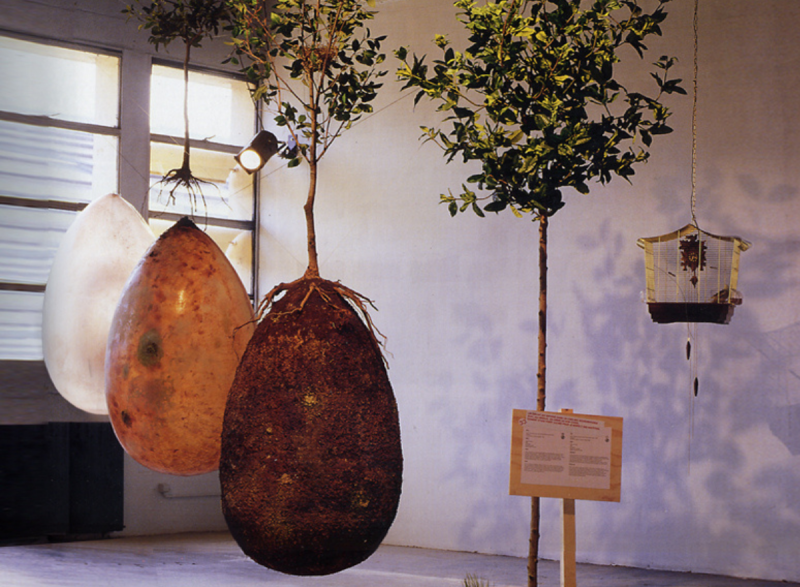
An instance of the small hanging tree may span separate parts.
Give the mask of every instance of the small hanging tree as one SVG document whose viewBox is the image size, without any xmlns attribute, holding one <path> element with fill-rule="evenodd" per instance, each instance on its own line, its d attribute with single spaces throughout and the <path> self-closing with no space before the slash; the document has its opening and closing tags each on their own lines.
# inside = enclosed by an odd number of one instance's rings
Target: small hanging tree
<svg viewBox="0 0 800 587">
<path fill-rule="evenodd" d="M 189 68 L 191 49 L 200 47 L 204 39 L 216 37 L 221 29 L 227 24 L 229 16 L 228 8 L 224 0 L 137 0 L 137 5 L 127 5 L 123 12 L 130 18 L 137 18 L 140 22 L 139 29 L 148 30 L 150 34 L 149 41 L 158 51 L 160 47 L 166 47 L 177 38 L 184 42 L 183 74 L 184 78 L 184 134 L 183 157 L 181 166 L 167 172 L 159 183 L 169 187 L 169 200 L 174 203 L 176 190 L 183 186 L 189 195 L 194 209 L 198 195 L 202 199 L 201 180 L 194 176 L 190 167 L 190 137 L 188 104 L 189 84 Z"/>
<path fill-rule="evenodd" d="M 438 111 L 446 114 L 447 129 L 422 127 L 425 139 L 440 145 L 448 162 L 460 156 L 464 162 L 478 161 L 481 171 L 467 178 L 459 193 L 449 192 L 440 196 L 453 216 L 470 209 L 479 216 L 508 209 L 517 216 L 529 215 L 539 223 L 539 338 L 538 343 L 537 410 L 545 410 L 547 275 L 547 239 L 549 218 L 564 206 L 563 194 L 567 187 L 586 195 L 592 180 L 608 183 L 616 175 L 630 181 L 636 165 L 647 161 L 653 137 L 671 132 L 667 122 L 670 112 L 660 101 L 663 94 L 684 93 L 679 80 L 668 78 L 675 59 L 663 56 L 654 65 L 653 77 L 658 93 L 653 97 L 628 89 L 614 74 L 625 48 L 643 57 L 646 37 L 660 34 L 668 0 L 596 0 L 587 4 L 572 0 L 508 0 L 480 3 L 471 0 L 455 0 L 459 20 L 469 32 L 469 46 L 463 51 L 456 50 L 445 36 L 437 35 L 434 41 L 444 54 L 430 66 L 403 47 L 395 53 L 402 63 L 397 73 L 406 88 L 417 89 L 415 104 L 425 96 L 438 103 Z M 530 586 L 536 586 L 539 536 L 539 498 L 533 498 L 528 570 Z"/>
</svg>

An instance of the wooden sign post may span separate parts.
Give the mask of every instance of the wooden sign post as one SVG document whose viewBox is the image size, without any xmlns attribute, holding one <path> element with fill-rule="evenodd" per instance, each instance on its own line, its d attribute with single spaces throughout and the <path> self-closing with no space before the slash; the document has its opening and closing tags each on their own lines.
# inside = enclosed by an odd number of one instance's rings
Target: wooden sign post
<svg viewBox="0 0 800 587">
<path fill-rule="evenodd" d="M 570 409 L 557 413 L 514 409 L 513 413 L 510 478 L 510 495 L 562 498 L 562 527 L 561 586 L 576 587 L 576 560 L 575 499 L 619 502 L 621 486 L 622 418 L 615 417 L 575 414 Z"/>
<path fill-rule="evenodd" d="M 575 514 L 575 500 L 566 498 L 562 500 L 562 543 L 560 569 L 561 583 L 562 587 L 576 587 L 576 537 Z"/>
</svg>

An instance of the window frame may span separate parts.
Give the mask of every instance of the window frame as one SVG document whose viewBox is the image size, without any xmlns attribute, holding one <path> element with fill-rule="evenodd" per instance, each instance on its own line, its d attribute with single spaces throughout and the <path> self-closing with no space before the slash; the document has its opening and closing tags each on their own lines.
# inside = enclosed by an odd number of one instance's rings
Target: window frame
<svg viewBox="0 0 800 587">
<path fill-rule="evenodd" d="M 202 216 L 203 222 L 216 227 L 248 230 L 252 232 L 251 269 L 251 283 L 245 285 L 252 303 L 256 307 L 259 299 L 258 282 L 258 255 L 259 247 L 258 243 L 260 178 L 258 174 L 253 174 L 253 207 L 251 220 L 226 219 L 212 216 Z M 246 145 L 236 145 L 202 139 L 190 139 L 190 149 L 202 149 L 230 154 L 232 159 Z M 149 109 L 147 126 L 149 137 L 147 144 L 147 176 L 149 179 L 150 159 L 150 142 L 171 145 L 183 145 L 185 137 L 149 132 Z M 227 78 L 248 83 L 243 74 L 190 63 L 188 71 Z M 148 77 L 147 89 L 149 101 L 153 65 L 183 70 L 183 62 L 153 56 L 150 60 L 150 73 Z M 158 219 L 175 222 L 181 219 L 185 214 L 158 211 Z M 257 108 L 253 104 L 253 137 L 258 124 Z M 151 186 L 147 187 L 144 205 L 148 211 L 148 220 L 150 211 L 148 199 Z M 119 98 L 124 99 L 122 90 Z"/>
<path fill-rule="evenodd" d="M 67 42 L 8 31 L 0 28 L 0 35 L 21 41 L 54 47 L 114 57 L 118 58 L 118 81 L 119 85 L 118 98 L 117 127 L 58 119 L 42 115 L 32 115 L 0 110 L 0 121 L 39 127 L 45 127 L 82 132 L 98 135 L 117 137 L 119 151 L 121 151 L 121 137 L 122 133 L 121 116 L 122 88 L 122 65 L 124 52 Z M 89 204 L 85 202 L 62 200 L 36 200 L 0 194 L 0 205 L 24 208 L 61 210 L 71 212 L 80 212 Z M 44 293 L 47 284 L 31 284 L 0 280 L 0 291 L 8 291 L 38 293 Z M 117 191 L 121 191 L 120 167 L 118 160 L 117 179 Z"/>
<path fill-rule="evenodd" d="M 114 57 L 118 58 L 118 97 L 117 126 L 111 126 L 62 120 L 43 115 L 32 115 L 0 110 L 0 120 L 27 125 L 72 130 L 117 138 L 117 192 L 137 209 L 147 222 L 150 217 L 149 197 L 150 189 L 150 142 L 173 144 L 178 140 L 183 145 L 183 137 L 150 133 L 150 93 L 153 64 L 182 69 L 184 64 L 177 60 L 162 58 L 135 49 L 99 47 L 90 43 L 70 42 L 52 38 L 0 29 L 0 35 L 28 42 Z M 251 268 L 251 284 L 244 284 L 255 307 L 259 298 L 259 197 L 261 188 L 259 174 L 253 174 L 253 208 L 250 221 L 208 217 L 207 221 L 210 226 L 248 230 L 252 233 Z M 0 205 L 79 212 L 87 206 L 87 202 L 27 199 L 0 194 Z M 193 139 L 189 142 L 192 148 L 205 149 L 235 155 L 244 146 Z M 0 291 L 26 292 L 44 294 L 47 282 L 34 284 L 0 281 Z M 191 71 L 234 79 L 246 82 L 246 77 L 233 71 L 202 65 L 190 65 Z M 37 363 L 43 365 L 43 358 L 23 360 L 0 359 L 0 376 L 5 371 L 4 362 L 14 371 L 17 363 Z M 158 219 L 177 222 L 184 214 L 158 211 Z M 258 123 L 257 109 L 254 104 L 252 116 L 254 134 Z"/>
</svg>

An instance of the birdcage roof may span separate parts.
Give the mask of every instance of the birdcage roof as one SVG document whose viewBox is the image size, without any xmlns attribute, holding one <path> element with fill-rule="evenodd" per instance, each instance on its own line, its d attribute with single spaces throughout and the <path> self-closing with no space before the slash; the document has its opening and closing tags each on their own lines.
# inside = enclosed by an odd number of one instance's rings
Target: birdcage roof
<svg viewBox="0 0 800 587">
<path fill-rule="evenodd" d="M 689 234 L 698 232 L 708 237 L 724 241 L 731 242 L 737 245 L 741 251 L 747 250 L 751 245 L 751 243 L 737 236 L 720 236 L 701 230 L 695 224 L 691 223 L 682 228 L 664 235 L 653 237 L 643 237 L 637 240 L 638 247 L 645 249 L 647 243 L 653 243 L 662 242 L 679 239 Z"/>
</svg>

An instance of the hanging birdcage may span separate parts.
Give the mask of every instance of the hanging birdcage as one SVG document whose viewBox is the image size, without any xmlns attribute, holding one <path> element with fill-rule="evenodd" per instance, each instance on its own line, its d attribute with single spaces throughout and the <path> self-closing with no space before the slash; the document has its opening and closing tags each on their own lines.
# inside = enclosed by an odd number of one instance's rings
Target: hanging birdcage
<svg viewBox="0 0 800 587">
<path fill-rule="evenodd" d="M 638 239 L 638 245 L 645 250 L 647 292 L 646 301 L 653 321 L 657 323 L 690 322 L 703 322 L 727 324 L 732 317 L 735 306 L 742 303 L 742 297 L 737 288 L 740 252 L 749 249 L 750 243 L 738 237 L 717 236 L 701 230 L 694 224 L 690 224 L 681 229 L 662 236 Z"/>
</svg>

